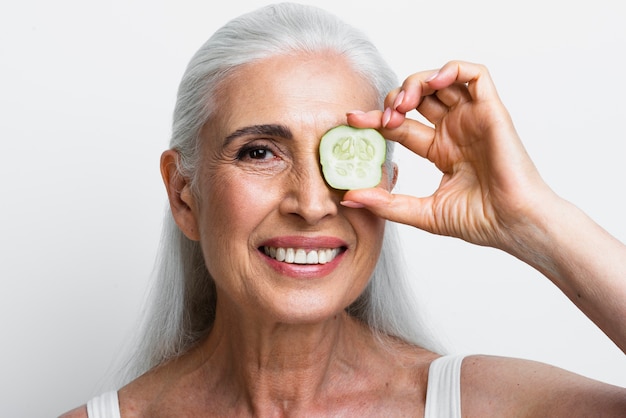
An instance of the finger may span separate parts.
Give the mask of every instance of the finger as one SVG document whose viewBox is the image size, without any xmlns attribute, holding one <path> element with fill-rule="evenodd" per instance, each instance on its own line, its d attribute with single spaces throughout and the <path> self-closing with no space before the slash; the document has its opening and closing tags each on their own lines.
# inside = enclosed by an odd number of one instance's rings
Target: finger
<svg viewBox="0 0 626 418">
<path fill-rule="evenodd" d="M 399 194 L 392 194 L 385 190 L 380 188 L 366 189 L 352 190 L 345 193 L 342 204 L 347 207 L 360 207 L 365 208 L 379 217 L 392 221 L 409 225 L 431 232 L 433 231 L 433 220 L 432 211 L 428 210 L 430 203 L 431 197 L 421 198 Z"/>
<path fill-rule="evenodd" d="M 387 95 L 384 101 L 384 107 L 387 108 L 396 109 L 398 103 L 402 102 L 405 94 L 402 88 L 398 87 L 390 91 Z"/>
<path fill-rule="evenodd" d="M 379 110 L 375 110 L 366 112 L 360 111 L 351 111 L 346 114 L 348 125 L 358 128 L 371 128 L 378 129 L 382 127 L 382 117 L 383 113 Z"/>
<path fill-rule="evenodd" d="M 403 114 L 393 111 L 392 123 L 391 121 L 387 127 L 383 129 L 381 119 L 384 112 L 378 111 L 360 112 L 356 111 L 347 113 L 347 120 L 349 125 L 360 128 L 373 128 L 379 130 L 385 138 L 399 143 L 420 156 L 426 157 L 429 149 L 434 139 L 434 129 L 416 120 L 405 118 Z M 396 123 L 396 119 L 401 119 L 401 123 Z M 395 125 L 391 129 L 389 125 Z"/>
<path fill-rule="evenodd" d="M 440 120 L 449 112 L 449 107 L 445 104 L 440 101 L 437 96 L 433 95 L 424 98 L 421 104 L 418 106 L 417 111 L 421 114 L 430 122 L 435 125 L 439 124 Z"/>
<path fill-rule="evenodd" d="M 420 104 L 424 97 L 434 93 L 435 90 L 430 86 L 426 80 L 435 72 L 431 71 L 423 71 L 411 75 L 405 79 L 401 89 L 396 89 L 388 95 L 385 101 L 385 106 L 389 107 L 402 113 L 406 113 L 416 108 Z"/>
<path fill-rule="evenodd" d="M 425 158 L 428 158 L 428 153 L 432 146 L 435 136 L 435 129 L 416 120 L 404 118 L 402 122 L 395 127 L 389 128 L 390 124 L 380 130 L 384 137 L 399 143 L 413 152 Z"/>
<path fill-rule="evenodd" d="M 445 105 L 449 108 L 471 101 L 472 99 L 465 84 L 454 84 L 452 85 L 440 90 L 437 90 L 434 94 L 439 100 L 439 101 Z"/>
<path fill-rule="evenodd" d="M 371 128 L 378 129 L 389 126 L 394 127 L 398 126 L 403 123 L 405 119 L 405 115 L 402 113 L 394 111 L 390 108 L 388 108 L 383 112 L 377 110 L 366 112 L 356 111 L 348 112 L 346 116 L 348 124 L 354 127 L 361 128 Z"/>
<path fill-rule="evenodd" d="M 444 65 L 428 82 L 429 87 L 435 90 L 441 90 L 454 84 L 466 84 L 469 94 L 473 100 L 487 100 L 497 97 L 497 92 L 487 68 L 483 65 L 460 61 L 451 61 Z"/>
<path fill-rule="evenodd" d="M 465 86 L 454 85 L 438 91 L 433 94 L 425 97 L 417 109 L 428 121 L 437 126 L 446 114 L 447 115 L 451 108 L 463 103 L 469 102 L 471 98 Z"/>
</svg>

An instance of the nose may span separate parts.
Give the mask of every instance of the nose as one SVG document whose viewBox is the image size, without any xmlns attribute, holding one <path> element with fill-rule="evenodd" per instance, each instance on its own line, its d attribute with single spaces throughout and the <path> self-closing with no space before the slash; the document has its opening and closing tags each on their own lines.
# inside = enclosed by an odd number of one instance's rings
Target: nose
<svg viewBox="0 0 626 418">
<path fill-rule="evenodd" d="M 309 225 L 315 225 L 324 219 L 333 216 L 337 214 L 340 197 L 337 191 L 328 186 L 322 175 L 321 168 L 319 164 L 319 160 L 315 157 L 314 161 L 310 161 L 306 164 L 300 164 L 291 171 L 289 179 L 288 191 L 280 206 L 281 213 L 287 215 L 295 215 L 301 218 Z"/>
</svg>

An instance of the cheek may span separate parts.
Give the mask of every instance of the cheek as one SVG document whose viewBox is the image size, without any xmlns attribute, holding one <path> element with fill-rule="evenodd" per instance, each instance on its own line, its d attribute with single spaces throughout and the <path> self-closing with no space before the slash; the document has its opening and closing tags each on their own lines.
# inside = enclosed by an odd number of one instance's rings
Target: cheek
<svg viewBox="0 0 626 418">
<path fill-rule="evenodd" d="M 278 199 L 276 191 L 256 179 L 240 173 L 236 175 L 215 175 L 205 181 L 200 192 L 203 196 L 199 210 L 200 226 L 202 236 L 203 246 L 208 250 L 212 243 L 218 243 L 216 251 L 241 251 L 246 249 L 250 238 L 256 229 L 277 205 Z"/>
<path fill-rule="evenodd" d="M 366 258 L 375 265 L 379 255 L 382 244 L 385 224 L 385 220 L 372 214 L 372 213 L 366 210 L 358 209 L 346 216 L 353 227 L 357 236 L 357 240 L 360 256 Z"/>
</svg>

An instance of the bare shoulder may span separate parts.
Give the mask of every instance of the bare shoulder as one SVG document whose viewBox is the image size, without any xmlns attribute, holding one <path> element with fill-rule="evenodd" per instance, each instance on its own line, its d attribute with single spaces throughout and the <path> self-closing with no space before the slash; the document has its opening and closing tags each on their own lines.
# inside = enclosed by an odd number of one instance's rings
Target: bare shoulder
<svg viewBox="0 0 626 418">
<path fill-rule="evenodd" d="M 59 416 L 59 418 L 87 418 L 88 416 L 86 404 L 65 413 Z"/>
<path fill-rule="evenodd" d="M 463 361 L 461 382 L 464 416 L 473 417 L 498 416 L 519 416 L 584 417 L 591 416 L 624 417 L 626 413 L 626 389 L 591 379 L 541 362 L 512 358 L 489 356 L 469 356 Z"/>
</svg>

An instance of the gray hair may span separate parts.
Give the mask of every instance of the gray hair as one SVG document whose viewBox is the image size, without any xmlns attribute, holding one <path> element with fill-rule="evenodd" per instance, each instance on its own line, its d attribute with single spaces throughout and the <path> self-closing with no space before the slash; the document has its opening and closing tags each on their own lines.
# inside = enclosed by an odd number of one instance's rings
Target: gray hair
<svg viewBox="0 0 626 418">
<path fill-rule="evenodd" d="M 173 119 L 173 128 L 170 146 L 180 154 L 179 168 L 180 174 L 193 180 L 197 172 L 201 129 L 212 115 L 213 97 L 222 82 L 240 66 L 265 58 L 286 53 L 332 51 L 346 58 L 353 68 L 371 84 L 377 93 L 381 107 L 386 93 L 398 85 L 396 77 L 375 47 L 362 33 L 329 13 L 314 7 L 297 4 L 283 3 L 261 8 L 232 20 L 216 32 L 193 56 L 180 83 Z M 132 360 L 132 373 L 136 375 L 184 352 L 210 330 L 215 317 L 216 288 L 207 270 L 199 244 L 186 238 L 176 225 L 168 208 L 166 212 L 158 257 L 155 265 L 154 282 L 147 308 L 142 333 Z M 362 320 L 380 335 L 392 335 L 426 348 L 439 349 L 438 345 L 415 310 L 416 304 L 404 275 L 395 225 L 387 221 L 381 254 L 372 276 L 364 292 L 347 310 L 352 315 Z M 389 161 L 392 155 L 393 142 L 387 141 Z"/>
</svg>

